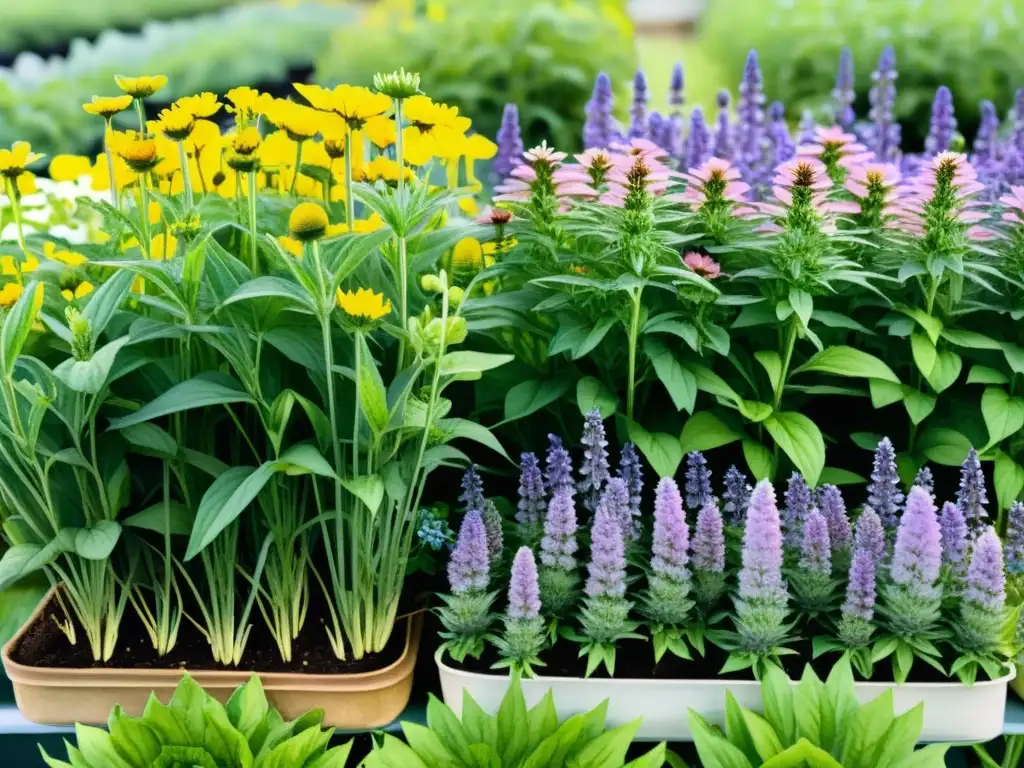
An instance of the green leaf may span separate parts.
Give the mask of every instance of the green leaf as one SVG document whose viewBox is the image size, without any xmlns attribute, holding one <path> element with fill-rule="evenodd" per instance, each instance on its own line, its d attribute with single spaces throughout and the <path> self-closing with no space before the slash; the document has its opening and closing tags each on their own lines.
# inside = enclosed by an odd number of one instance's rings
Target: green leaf
<svg viewBox="0 0 1024 768">
<path fill-rule="evenodd" d="M 783 746 L 790 746 L 797 740 L 796 712 L 794 702 L 795 690 L 785 672 L 773 663 L 766 667 L 761 683 L 761 695 L 766 719 L 777 732 Z"/>
<path fill-rule="evenodd" d="M 30 566 L 43 549 L 36 544 L 15 544 L 8 547 L 0 558 L 0 589 L 6 589 L 39 566 L 30 568 Z"/>
<path fill-rule="evenodd" d="M 470 351 L 447 352 L 441 359 L 441 376 L 452 376 L 467 373 L 487 371 L 501 366 L 515 359 L 513 355 L 486 353 Z"/>
<path fill-rule="evenodd" d="M 75 729 L 75 735 L 78 748 L 85 760 L 84 766 L 102 766 L 106 768 L 134 768 L 131 764 L 124 760 L 114 746 L 111 734 L 104 729 L 78 724 Z"/>
<path fill-rule="evenodd" d="M 644 340 L 644 348 L 647 355 L 653 364 L 656 373 L 661 381 L 668 391 L 677 410 L 685 410 L 691 413 L 694 407 L 697 393 L 696 377 L 691 371 L 683 367 L 664 343 L 657 339 L 649 339 Z"/>
<path fill-rule="evenodd" d="M 771 450 L 759 442 L 743 438 L 742 445 L 744 457 L 755 481 L 774 478 L 777 467 L 775 458 Z"/>
<path fill-rule="evenodd" d="M 75 550 L 79 556 L 89 560 L 105 560 L 109 558 L 120 537 L 122 527 L 114 520 L 99 520 L 89 528 L 78 530 L 75 539 Z"/>
<path fill-rule="evenodd" d="M 278 298 L 285 299 L 295 308 L 310 314 L 316 314 L 317 308 L 314 298 L 310 295 L 299 285 L 283 278 L 271 276 L 263 276 L 248 281 L 244 283 L 222 303 L 222 307 L 241 301 L 245 301 L 260 298 Z"/>
<path fill-rule="evenodd" d="M 375 434 L 379 435 L 387 428 L 390 418 L 387 403 L 387 392 L 375 360 L 370 352 L 364 333 L 356 333 L 356 342 L 360 351 L 359 358 L 358 374 L 360 402 L 364 414 L 371 429 Z M 444 375 L 444 361 L 447 355 L 442 360 L 442 375 Z M 426 429 L 430 429 L 431 425 L 426 425 Z"/>
<path fill-rule="evenodd" d="M 723 379 L 706 366 L 690 364 L 687 366 L 695 376 L 699 390 L 704 391 L 712 395 L 737 403 L 742 399 Z"/>
<path fill-rule="evenodd" d="M 517 384 L 507 392 L 505 400 L 505 414 L 504 423 L 523 418 L 547 406 L 564 396 L 571 389 L 574 379 L 570 376 L 564 375 L 551 379 L 530 379 Z"/>
<path fill-rule="evenodd" d="M 950 744 L 929 744 L 894 764 L 891 768 L 945 768 L 946 764 L 945 756 L 950 748 Z"/>
<path fill-rule="evenodd" d="M 2 327 L 0 327 L 0 366 L 4 375 L 9 376 L 13 373 L 16 362 L 30 334 L 32 325 L 42 304 L 44 293 L 44 284 L 33 281 L 23 291 L 13 306 L 2 319 Z"/>
<path fill-rule="evenodd" d="M 846 315 L 832 311 L 822 310 L 815 308 L 812 318 L 820 322 L 828 327 L 853 330 L 869 335 L 876 335 L 873 331 Z"/>
<path fill-rule="evenodd" d="M 921 735 L 923 724 L 923 702 L 918 704 L 900 716 L 896 717 L 886 732 L 881 744 L 875 747 L 875 752 L 878 766 L 889 766 L 904 759 L 913 753 L 915 746 Z"/>
<path fill-rule="evenodd" d="M 1009 456 L 1001 451 L 997 451 L 995 456 L 993 480 L 998 502 L 999 509 L 1008 509 L 1012 503 L 1018 499 L 1024 487 L 1024 469 Z"/>
<path fill-rule="evenodd" d="M 804 328 L 808 328 L 814 306 L 813 299 L 809 293 L 797 288 L 791 288 L 789 292 L 789 302 L 795 312 L 800 319 Z"/>
<path fill-rule="evenodd" d="M 1000 385 L 1009 383 L 1009 378 L 1001 372 L 992 368 L 980 365 L 974 365 L 969 372 L 967 379 L 967 384 L 991 384 Z"/>
<path fill-rule="evenodd" d="M 196 377 L 175 385 L 132 414 L 111 420 L 110 429 L 121 429 L 169 414 L 212 405 L 235 403 L 256 403 L 253 399 L 246 393 L 233 380 L 221 375 L 201 374 Z"/>
<path fill-rule="evenodd" d="M 92 294 L 82 311 L 82 316 L 88 320 L 93 339 L 97 339 L 103 334 L 114 315 L 120 307 L 127 295 L 135 276 L 129 270 L 119 270 L 111 276 Z"/>
<path fill-rule="evenodd" d="M 445 747 L 438 736 L 427 727 L 411 722 L 402 722 L 403 733 L 409 746 L 414 750 L 419 758 L 426 761 L 431 765 L 446 765 L 455 764 L 455 758 Z"/>
<path fill-rule="evenodd" d="M 764 421 L 773 411 L 772 405 L 766 403 L 746 400 L 740 400 L 737 404 L 738 409 L 743 416 L 748 420 L 754 423 L 759 423 Z"/>
<path fill-rule="evenodd" d="M 698 333 L 696 327 L 689 323 L 676 320 L 664 320 L 652 323 L 644 329 L 645 336 L 649 334 L 671 334 L 685 341 L 692 350 L 696 351 L 698 347 Z"/>
<path fill-rule="evenodd" d="M 933 346 L 937 344 L 943 329 L 943 324 L 941 320 L 930 315 L 919 309 L 897 305 L 896 309 L 911 318 L 925 331 Z"/>
<path fill-rule="evenodd" d="M 726 689 L 725 714 L 725 734 L 729 742 L 738 747 L 752 763 L 760 762 L 759 755 L 752 739 L 744 717 L 744 711 L 740 706 L 731 692 Z"/>
<path fill-rule="evenodd" d="M 683 451 L 679 439 L 669 434 L 648 432 L 636 423 L 631 421 L 628 425 L 628 431 L 629 439 L 634 442 L 647 459 L 658 477 L 673 477 L 683 457 Z"/>
<path fill-rule="evenodd" d="M 873 408 L 878 409 L 900 401 L 904 398 L 904 390 L 901 385 L 890 382 L 872 378 L 869 382 L 869 387 Z"/>
<path fill-rule="evenodd" d="M 926 377 L 928 382 L 937 393 L 944 391 L 950 387 L 959 376 L 962 369 L 962 358 L 952 351 L 942 350 L 937 353 L 933 367 Z"/>
<path fill-rule="evenodd" d="M 107 380 L 118 353 L 130 340 L 128 336 L 123 336 L 105 345 L 96 351 L 90 359 L 82 361 L 71 358 L 65 359 L 54 370 L 54 375 L 74 391 L 89 394 L 96 394 L 100 392 Z"/>
<path fill-rule="evenodd" d="M 833 467 L 825 467 L 822 472 L 819 481 L 821 484 L 842 485 L 853 485 L 866 483 L 866 478 L 856 473 L 844 469 Z"/>
<path fill-rule="evenodd" d="M 713 413 L 709 411 L 702 411 L 692 415 L 685 423 L 679 439 L 681 449 L 685 455 L 694 451 L 706 451 L 740 440 L 742 435 L 725 424 Z"/>
<path fill-rule="evenodd" d="M 766 761 L 783 751 L 784 747 L 774 729 L 765 719 L 753 712 L 743 709 L 742 714 L 744 721 L 757 752 L 762 761 Z"/>
<path fill-rule="evenodd" d="M 919 424 L 932 413 L 936 404 L 936 397 L 914 390 L 904 390 L 905 394 L 904 399 L 904 405 L 911 420 L 915 424 Z"/>
<path fill-rule="evenodd" d="M 290 476 L 298 476 L 312 473 L 323 477 L 336 478 L 334 467 L 322 456 L 316 447 L 309 443 L 301 443 L 290 447 L 283 452 L 276 463 L 276 470 L 281 471 Z"/>
<path fill-rule="evenodd" d="M 738 747 L 733 745 L 726 739 L 694 710 L 688 709 L 688 720 L 690 728 L 693 734 L 694 743 L 703 768 L 753 768 L 752 764 Z"/>
<path fill-rule="evenodd" d="M 163 429 L 153 424 L 143 423 L 124 428 L 120 433 L 131 446 L 133 452 L 168 460 L 175 459 L 178 454 L 178 444 L 170 434 Z"/>
<path fill-rule="evenodd" d="M 990 446 L 997 444 L 1006 438 L 1017 433 L 1024 425 L 1024 399 L 1010 397 L 1004 389 L 994 386 L 990 386 L 985 389 L 981 399 L 981 410 L 988 433 Z"/>
<path fill-rule="evenodd" d="M 1012 343 L 1002 343 L 1002 350 L 1007 361 L 1013 371 L 1018 374 L 1024 374 L 1024 348 Z"/>
<path fill-rule="evenodd" d="M 615 324 L 617 319 L 613 316 L 608 316 L 603 318 L 591 329 L 572 355 L 573 359 L 578 359 L 584 357 L 596 348 Z"/>
<path fill-rule="evenodd" d="M 882 360 L 872 355 L 849 346 L 836 346 L 826 348 L 817 353 L 801 366 L 795 370 L 794 374 L 802 372 L 816 371 L 850 377 L 859 377 L 885 381 L 899 384 L 899 378 Z"/>
<path fill-rule="evenodd" d="M 754 355 L 757 360 L 767 372 L 771 386 L 774 392 L 778 390 L 782 374 L 782 363 L 780 355 L 776 352 L 772 351 L 757 351 Z"/>
<path fill-rule="evenodd" d="M 618 397 L 600 381 L 592 376 L 588 376 L 578 381 L 576 391 L 577 403 L 581 413 L 585 414 L 595 409 L 599 411 L 604 420 L 614 414 L 618 406 Z"/>
<path fill-rule="evenodd" d="M 124 526 L 144 529 L 164 534 L 169 519 L 171 535 L 188 535 L 191 531 L 194 520 L 194 516 L 191 510 L 182 503 L 172 500 L 168 506 L 165 515 L 165 506 L 163 502 L 159 502 L 135 514 L 123 521 Z"/>
<path fill-rule="evenodd" d="M 816 486 L 825 462 L 825 447 L 823 438 L 819 428 L 807 417 L 797 412 L 775 412 L 762 423 L 776 443 L 790 458 L 812 488 Z"/>
<path fill-rule="evenodd" d="M 376 514 L 383 500 L 385 492 L 384 481 L 377 475 L 368 475 L 351 478 L 342 478 L 342 485 L 362 502 L 372 514 Z"/>
<path fill-rule="evenodd" d="M 641 723 L 641 718 L 632 722 L 607 731 L 585 744 L 573 757 L 566 768 L 618 768 L 623 765 L 626 754 Z M 506 762 L 505 765 L 514 765 L 514 762 Z"/>
<path fill-rule="evenodd" d="M 959 432 L 948 428 L 933 427 L 928 429 L 920 435 L 917 445 L 918 449 L 931 461 L 946 466 L 960 466 L 965 458 L 971 446 L 971 441 Z"/>
<path fill-rule="evenodd" d="M 928 377 L 936 363 L 937 351 L 933 342 L 925 335 L 915 331 L 911 336 L 911 347 L 914 361 L 923 376 Z"/>
<path fill-rule="evenodd" d="M 861 707 L 855 716 L 842 751 L 841 764 L 846 765 L 877 765 L 873 758 L 886 733 L 893 720 L 893 690 L 887 689 L 879 696 Z"/>
<path fill-rule="evenodd" d="M 487 447 L 499 454 L 507 460 L 512 461 L 500 442 L 489 429 L 475 422 L 465 419 L 455 418 L 438 421 L 438 427 L 446 437 L 446 441 L 457 439 L 466 439 L 471 440 Z"/>
<path fill-rule="evenodd" d="M 941 337 L 952 344 L 970 349 L 1000 350 L 1001 346 L 999 342 L 983 334 L 967 330 L 962 330 L 950 328 L 942 329 Z"/>
<path fill-rule="evenodd" d="M 208 545 L 230 524 L 235 520 L 256 497 L 277 470 L 274 462 L 268 462 L 256 469 L 246 466 L 232 467 L 215 479 L 201 499 L 185 556 L 186 561 L 191 560 Z"/>
</svg>

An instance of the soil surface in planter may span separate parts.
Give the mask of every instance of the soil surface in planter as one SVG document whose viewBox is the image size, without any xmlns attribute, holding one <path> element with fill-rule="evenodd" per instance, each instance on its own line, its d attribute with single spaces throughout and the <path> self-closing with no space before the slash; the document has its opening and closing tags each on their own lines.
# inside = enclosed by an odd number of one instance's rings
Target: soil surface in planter
<svg viewBox="0 0 1024 768">
<path fill-rule="evenodd" d="M 721 670 L 729 654 L 707 642 L 703 658 L 693 651 L 694 658 L 690 660 L 681 659 L 669 653 L 665 654 L 659 663 L 654 664 L 653 645 L 649 640 L 630 640 L 617 644 L 614 679 L 671 680 L 724 680 L 751 681 L 753 677 L 749 670 L 721 674 Z M 584 677 L 586 670 L 586 658 L 578 656 L 579 646 L 566 642 L 559 642 L 539 656 L 546 666 L 534 668 L 538 677 Z M 808 662 L 822 680 L 826 678 L 838 654 L 831 654 L 812 660 L 810 642 L 801 640 L 792 646 L 799 653 L 782 657 L 783 667 L 792 680 L 799 679 L 805 666 Z M 507 675 L 506 670 L 493 670 L 492 665 L 500 659 L 495 649 L 489 646 L 480 659 L 467 659 L 461 664 L 446 656 L 445 663 L 455 669 L 484 674 Z M 937 670 L 918 660 L 915 664 L 908 682 L 917 683 L 955 683 L 959 680 L 941 675 Z M 893 682 L 890 659 L 886 659 L 876 665 L 870 682 Z M 595 679 L 610 679 L 603 665 L 590 676 Z M 855 672 L 856 679 L 863 679 Z"/>
<path fill-rule="evenodd" d="M 328 641 L 325 629 L 329 614 L 323 600 L 312 596 L 302 632 L 292 645 L 292 661 L 284 664 L 271 633 L 256 610 L 251 617 L 252 629 L 240 663 L 237 667 L 223 665 L 214 661 L 207 640 L 187 618 L 182 619 L 175 647 L 163 657 L 157 656 L 142 623 L 130 606 L 125 611 L 114 656 L 109 662 L 94 662 L 82 626 L 73 618 L 78 640 L 73 646 L 54 621 L 64 621 L 64 613 L 53 599 L 26 630 L 11 652 L 12 661 L 26 666 L 60 668 L 201 669 L 206 670 L 304 673 L 309 674 L 352 674 L 369 672 L 389 666 L 400 658 L 405 647 L 408 623 L 403 618 L 396 622 L 394 632 L 382 653 L 368 655 L 359 661 L 337 659 Z M 194 611 L 194 606 L 186 605 L 186 611 Z"/>
</svg>

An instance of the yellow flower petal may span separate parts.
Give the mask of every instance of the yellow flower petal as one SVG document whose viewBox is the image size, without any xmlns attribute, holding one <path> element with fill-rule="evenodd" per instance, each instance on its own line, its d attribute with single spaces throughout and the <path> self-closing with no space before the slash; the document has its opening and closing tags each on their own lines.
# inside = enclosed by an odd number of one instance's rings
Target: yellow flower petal
<svg viewBox="0 0 1024 768">
<path fill-rule="evenodd" d="M 49 174 L 52 180 L 59 182 L 66 181 L 76 181 L 83 176 L 88 175 L 92 169 L 92 164 L 89 157 L 78 155 L 60 154 L 53 157 L 49 166 Z"/>
</svg>

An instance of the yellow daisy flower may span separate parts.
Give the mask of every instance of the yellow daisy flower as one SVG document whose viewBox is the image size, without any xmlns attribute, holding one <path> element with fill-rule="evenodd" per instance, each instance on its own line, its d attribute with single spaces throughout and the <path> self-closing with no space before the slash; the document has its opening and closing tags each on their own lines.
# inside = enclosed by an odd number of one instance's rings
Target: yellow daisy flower
<svg viewBox="0 0 1024 768">
<path fill-rule="evenodd" d="M 296 206 L 292 211 L 289 217 L 289 230 L 292 237 L 303 242 L 321 239 L 326 235 L 329 224 L 329 220 L 326 211 L 319 204 L 311 202 L 304 202 Z"/>
<path fill-rule="evenodd" d="M 89 174 L 92 170 L 92 163 L 89 157 L 78 155 L 60 154 L 53 157 L 49 166 L 49 174 L 51 179 L 56 182 L 71 181 L 76 181 L 80 178 Z"/>
<path fill-rule="evenodd" d="M 15 283 L 6 283 L 0 290 L 0 307 L 9 308 L 19 299 L 22 294 L 24 289 L 22 285 Z"/>
<path fill-rule="evenodd" d="M 131 169 L 138 173 L 145 173 L 157 166 L 162 159 L 159 155 L 156 141 L 151 136 L 144 136 L 134 131 L 123 132 L 113 131 L 108 134 L 108 138 L 112 151 L 119 157 L 126 162 Z"/>
<path fill-rule="evenodd" d="M 240 125 L 245 125 L 256 116 L 262 103 L 261 95 L 256 89 L 246 86 L 240 86 L 227 91 L 225 97 L 230 103 L 226 110 L 236 115 L 236 119 Z"/>
<path fill-rule="evenodd" d="M 13 143 L 10 149 L 0 149 L 0 174 L 13 180 L 25 172 L 28 166 L 46 156 L 32 151 L 29 142 L 19 141 Z"/>
<path fill-rule="evenodd" d="M 362 166 L 356 175 L 358 179 L 370 184 L 380 181 L 393 185 L 397 185 L 399 178 L 399 168 L 397 162 L 382 155 Z M 404 167 L 403 172 L 404 178 L 408 181 L 416 177 L 410 169 Z"/>
<path fill-rule="evenodd" d="M 336 292 L 337 305 L 350 317 L 356 320 L 366 322 L 376 322 L 391 312 L 391 302 L 384 299 L 383 294 L 377 293 L 365 288 L 360 288 L 354 292 L 350 291 L 344 292 L 339 288 Z"/>
<path fill-rule="evenodd" d="M 451 261 L 453 269 L 457 270 L 474 271 L 478 271 L 483 265 L 483 249 L 479 241 L 476 238 L 468 237 L 460 240 L 454 247 Z"/>
<path fill-rule="evenodd" d="M 195 126 L 195 117 L 190 111 L 176 105 L 159 113 L 159 129 L 167 138 L 176 141 L 182 141 L 190 136 Z"/>
<path fill-rule="evenodd" d="M 368 88 L 343 84 L 331 91 L 319 86 L 295 83 L 293 87 L 316 109 L 333 112 L 343 118 L 351 128 L 361 128 L 369 118 L 386 113 L 392 107 L 392 100 L 384 94 L 375 93 Z"/>
<path fill-rule="evenodd" d="M 226 159 L 229 166 L 236 171 L 245 172 L 252 172 L 259 169 L 261 160 L 259 152 L 262 141 L 259 131 L 254 127 L 249 127 L 233 135 Z"/>
<path fill-rule="evenodd" d="M 69 302 L 83 297 L 93 292 L 94 288 L 93 284 L 87 281 L 82 281 L 75 286 L 74 289 L 68 288 L 62 290 L 61 293 L 64 298 Z"/>
<path fill-rule="evenodd" d="M 301 241 L 290 236 L 285 235 L 278 238 L 278 242 L 286 252 L 299 259 L 303 259 L 303 245 Z"/>
<path fill-rule="evenodd" d="M 82 105 L 83 110 L 89 114 L 102 117 L 108 120 L 114 115 L 130 107 L 132 100 L 132 95 L 123 95 L 121 96 L 109 97 L 93 96 L 91 102 Z"/>
<path fill-rule="evenodd" d="M 199 94 L 182 97 L 175 102 L 174 106 L 185 110 L 191 114 L 197 119 L 208 118 L 216 114 L 223 105 L 215 94 L 211 92 L 203 92 Z"/>
<path fill-rule="evenodd" d="M 320 131 L 321 115 L 315 110 L 285 99 L 275 99 L 265 113 L 267 118 L 271 123 L 285 131 L 290 139 L 294 141 L 304 141 L 312 138 Z"/>
<path fill-rule="evenodd" d="M 378 115 L 367 120 L 363 128 L 366 135 L 374 145 L 383 150 L 396 142 L 396 126 L 394 120 L 382 115 Z"/>
<path fill-rule="evenodd" d="M 166 85 L 167 81 L 167 77 L 163 75 L 150 76 L 128 77 L 120 75 L 114 75 L 115 82 L 120 89 L 131 96 L 137 98 L 146 98 L 151 96 Z"/>
</svg>

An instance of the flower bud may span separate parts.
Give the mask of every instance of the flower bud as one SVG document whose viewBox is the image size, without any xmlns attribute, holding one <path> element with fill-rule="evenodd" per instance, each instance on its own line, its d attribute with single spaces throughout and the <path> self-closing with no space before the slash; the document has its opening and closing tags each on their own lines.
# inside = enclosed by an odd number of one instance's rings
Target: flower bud
<svg viewBox="0 0 1024 768">
<path fill-rule="evenodd" d="M 443 285 L 437 275 L 430 274 L 422 275 L 421 282 L 421 287 L 425 293 L 439 293 L 443 292 Z"/>
<path fill-rule="evenodd" d="M 374 88 L 379 92 L 395 99 L 406 99 L 419 94 L 420 77 L 419 73 L 407 72 L 403 69 L 388 73 L 375 73 L 373 80 Z"/>
<path fill-rule="evenodd" d="M 73 307 L 69 307 L 64 311 L 72 337 L 72 352 L 75 359 L 79 361 L 88 361 L 92 356 L 93 340 L 89 320 Z"/>
<path fill-rule="evenodd" d="M 451 288 L 449 291 L 449 301 L 451 306 L 458 307 L 462 302 L 464 298 L 464 290 L 457 286 Z"/>
</svg>

